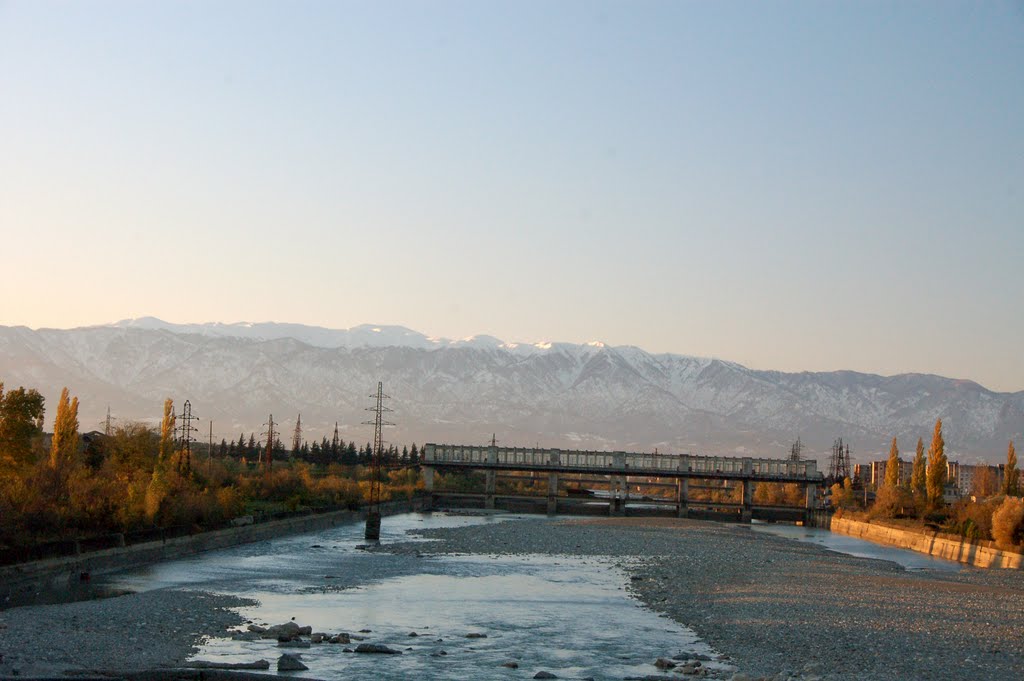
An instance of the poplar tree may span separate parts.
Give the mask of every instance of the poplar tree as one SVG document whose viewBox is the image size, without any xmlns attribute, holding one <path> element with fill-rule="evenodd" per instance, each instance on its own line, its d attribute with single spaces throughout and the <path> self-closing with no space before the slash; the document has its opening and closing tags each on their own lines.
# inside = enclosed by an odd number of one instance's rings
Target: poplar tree
<svg viewBox="0 0 1024 681">
<path fill-rule="evenodd" d="M 926 466 L 924 454 L 923 440 L 920 437 L 917 444 L 916 454 L 914 459 L 911 480 L 911 486 L 914 493 L 924 496 L 927 490 L 926 483 Z"/>
<path fill-rule="evenodd" d="M 935 425 L 932 441 L 928 453 L 928 459 L 926 475 L 927 498 L 930 506 L 937 508 L 943 504 L 944 488 L 947 476 L 947 459 L 944 452 L 944 441 L 942 433 L 942 421 L 938 419 Z"/>
<path fill-rule="evenodd" d="M 173 410 L 173 402 L 170 398 L 166 398 L 164 404 L 164 411 L 161 426 L 161 431 L 159 447 L 159 463 L 163 463 L 169 460 L 173 452 L 173 440 L 176 423 L 176 417 Z"/>
<path fill-rule="evenodd" d="M 885 484 L 892 487 L 899 487 L 900 462 L 899 457 L 899 452 L 897 444 L 897 438 L 894 437 L 891 444 L 889 456 L 886 466 L 885 480 Z"/>
<path fill-rule="evenodd" d="M 1017 459 L 1013 442 L 1011 439 L 1008 446 L 1007 461 L 1004 473 L 1004 491 L 1007 496 L 1017 496 L 1019 492 L 1018 488 L 1019 476 L 1017 465 Z"/>
<path fill-rule="evenodd" d="M 54 425 L 50 456 L 50 465 L 53 470 L 64 471 L 72 463 L 77 452 L 79 442 L 78 429 L 78 397 L 69 400 L 69 393 L 67 387 L 64 387 L 58 402 Z"/>
</svg>

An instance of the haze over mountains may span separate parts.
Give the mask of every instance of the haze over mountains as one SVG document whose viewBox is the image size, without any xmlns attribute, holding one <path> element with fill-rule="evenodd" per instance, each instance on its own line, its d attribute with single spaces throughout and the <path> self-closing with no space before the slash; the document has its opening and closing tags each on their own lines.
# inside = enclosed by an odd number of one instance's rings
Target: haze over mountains
<svg viewBox="0 0 1024 681">
<path fill-rule="evenodd" d="M 888 451 L 889 439 L 897 435 L 902 452 L 911 457 L 918 436 L 928 444 L 935 419 L 942 417 L 950 459 L 1001 461 L 1009 439 L 1024 440 L 1024 392 L 996 394 L 971 381 L 915 373 L 889 377 L 845 371 L 789 373 L 752 370 L 732 362 L 670 354 L 650 354 L 638 348 L 566 343 L 516 344 L 485 336 L 456 340 L 431 338 L 403 327 L 362 325 L 345 331 L 278 323 L 176 325 L 147 318 L 67 330 L 0 327 L 0 378 L 8 388 L 23 385 L 41 390 L 51 410 L 63 385 L 81 400 L 80 420 L 83 431 L 98 427 L 109 405 L 117 418 L 156 421 L 167 396 L 178 406 L 189 398 L 205 439 L 208 419 L 213 418 L 215 440 L 261 431 L 270 412 L 280 424 L 286 443 L 300 411 L 307 440 L 330 436 L 337 420 L 344 438 L 363 443 L 372 437 L 372 428 L 362 424 L 378 379 L 384 382 L 398 426 L 385 433 L 388 440 L 399 443 L 435 441 L 483 443 L 494 433 L 506 445 L 703 452 L 781 457 L 799 435 L 812 455 L 824 456 L 837 436 L 850 443 L 855 461 L 866 461 Z"/>
</svg>

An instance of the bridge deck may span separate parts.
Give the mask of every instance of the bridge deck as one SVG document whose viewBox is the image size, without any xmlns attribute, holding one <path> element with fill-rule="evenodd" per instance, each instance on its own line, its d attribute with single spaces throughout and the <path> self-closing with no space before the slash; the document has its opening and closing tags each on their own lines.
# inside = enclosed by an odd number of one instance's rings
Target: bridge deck
<svg viewBox="0 0 1024 681">
<path fill-rule="evenodd" d="M 492 470 L 540 471 L 554 473 L 571 473 L 679 478 L 705 478 L 783 482 L 798 482 L 816 484 L 823 481 L 823 475 L 817 470 L 815 461 L 798 461 L 744 457 L 703 456 L 686 454 L 660 454 L 452 445 L 430 443 L 424 446 L 422 464 L 435 467 Z"/>
</svg>

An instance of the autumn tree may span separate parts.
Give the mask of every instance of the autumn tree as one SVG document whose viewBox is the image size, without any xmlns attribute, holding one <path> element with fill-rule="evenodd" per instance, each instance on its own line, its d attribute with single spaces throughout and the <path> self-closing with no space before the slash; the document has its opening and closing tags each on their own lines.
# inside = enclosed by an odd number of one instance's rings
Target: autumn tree
<svg viewBox="0 0 1024 681">
<path fill-rule="evenodd" d="M 23 387 L 4 393 L 4 385 L 0 381 L 0 470 L 19 467 L 33 460 L 33 440 L 42 433 L 44 410 L 44 399 L 40 393 L 33 389 L 27 390 Z"/>
<path fill-rule="evenodd" d="M 159 463 L 163 464 L 169 460 L 173 453 L 173 441 L 176 425 L 176 416 L 173 409 L 173 399 L 167 398 L 164 403 L 164 410 L 161 425 L 159 452 Z"/>
<path fill-rule="evenodd" d="M 1004 473 L 1004 491 L 1007 496 L 1017 496 L 1019 492 L 1019 475 L 1017 467 L 1017 459 L 1013 442 L 1011 439 L 1008 446 L 1007 461 Z"/>
<path fill-rule="evenodd" d="M 894 437 L 891 444 L 890 451 L 886 466 L 885 479 L 885 484 L 889 486 L 895 487 L 899 486 L 900 468 L 899 452 L 897 444 L 897 438 Z"/>
<path fill-rule="evenodd" d="M 942 507 L 943 502 L 944 488 L 947 476 L 947 458 L 944 451 L 944 441 L 942 433 L 942 424 L 941 419 L 937 419 L 934 430 L 931 444 L 929 448 L 926 475 L 926 488 L 928 503 L 934 508 Z"/>
<path fill-rule="evenodd" d="M 916 495 L 925 496 L 927 490 L 926 483 L 926 466 L 924 454 L 923 440 L 919 438 L 917 445 L 915 457 L 913 461 L 913 466 L 911 480 L 911 488 Z"/>
<path fill-rule="evenodd" d="M 79 444 L 78 425 L 78 397 L 69 399 L 69 392 L 66 386 L 62 391 L 58 402 L 51 445 L 50 458 L 50 467 L 57 471 L 64 471 L 73 463 Z"/>
</svg>

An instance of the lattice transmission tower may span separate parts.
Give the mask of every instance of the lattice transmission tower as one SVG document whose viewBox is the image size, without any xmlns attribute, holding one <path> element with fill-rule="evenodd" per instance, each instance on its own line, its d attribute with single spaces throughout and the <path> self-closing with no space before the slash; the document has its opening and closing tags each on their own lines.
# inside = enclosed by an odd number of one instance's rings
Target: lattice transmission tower
<svg viewBox="0 0 1024 681">
<path fill-rule="evenodd" d="M 378 382 L 377 394 L 369 396 L 376 399 L 375 406 L 365 410 L 375 412 L 375 420 L 363 422 L 364 425 L 374 425 L 374 437 L 372 457 L 370 496 L 365 529 L 365 539 L 375 541 L 379 540 L 381 519 L 379 504 L 380 504 L 380 487 L 381 465 L 384 444 L 381 430 L 385 426 L 394 426 L 394 423 L 384 420 L 384 414 L 393 411 L 383 405 L 383 400 L 391 398 L 383 393 L 382 382 Z"/>
<path fill-rule="evenodd" d="M 192 421 L 198 421 L 199 417 L 192 415 L 190 400 L 184 402 L 182 413 L 176 417 L 181 424 L 178 429 L 181 433 L 178 437 L 180 451 L 180 455 L 178 461 L 178 473 L 184 476 L 190 475 L 191 467 L 191 444 L 195 439 L 192 434 L 199 430 L 192 425 Z"/>
<path fill-rule="evenodd" d="M 850 448 L 848 444 L 844 446 L 842 438 L 837 438 L 833 445 L 828 476 L 828 484 L 842 483 L 845 478 L 850 477 L 852 480 L 850 461 Z"/>
<path fill-rule="evenodd" d="M 260 435 L 266 435 L 266 444 L 264 452 L 261 458 L 264 474 L 269 475 L 272 471 L 272 453 L 276 437 L 275 424 L 271 413 L 268 418 L 268 422 L 264 424 L 268 429 Z"/>
</svg>

